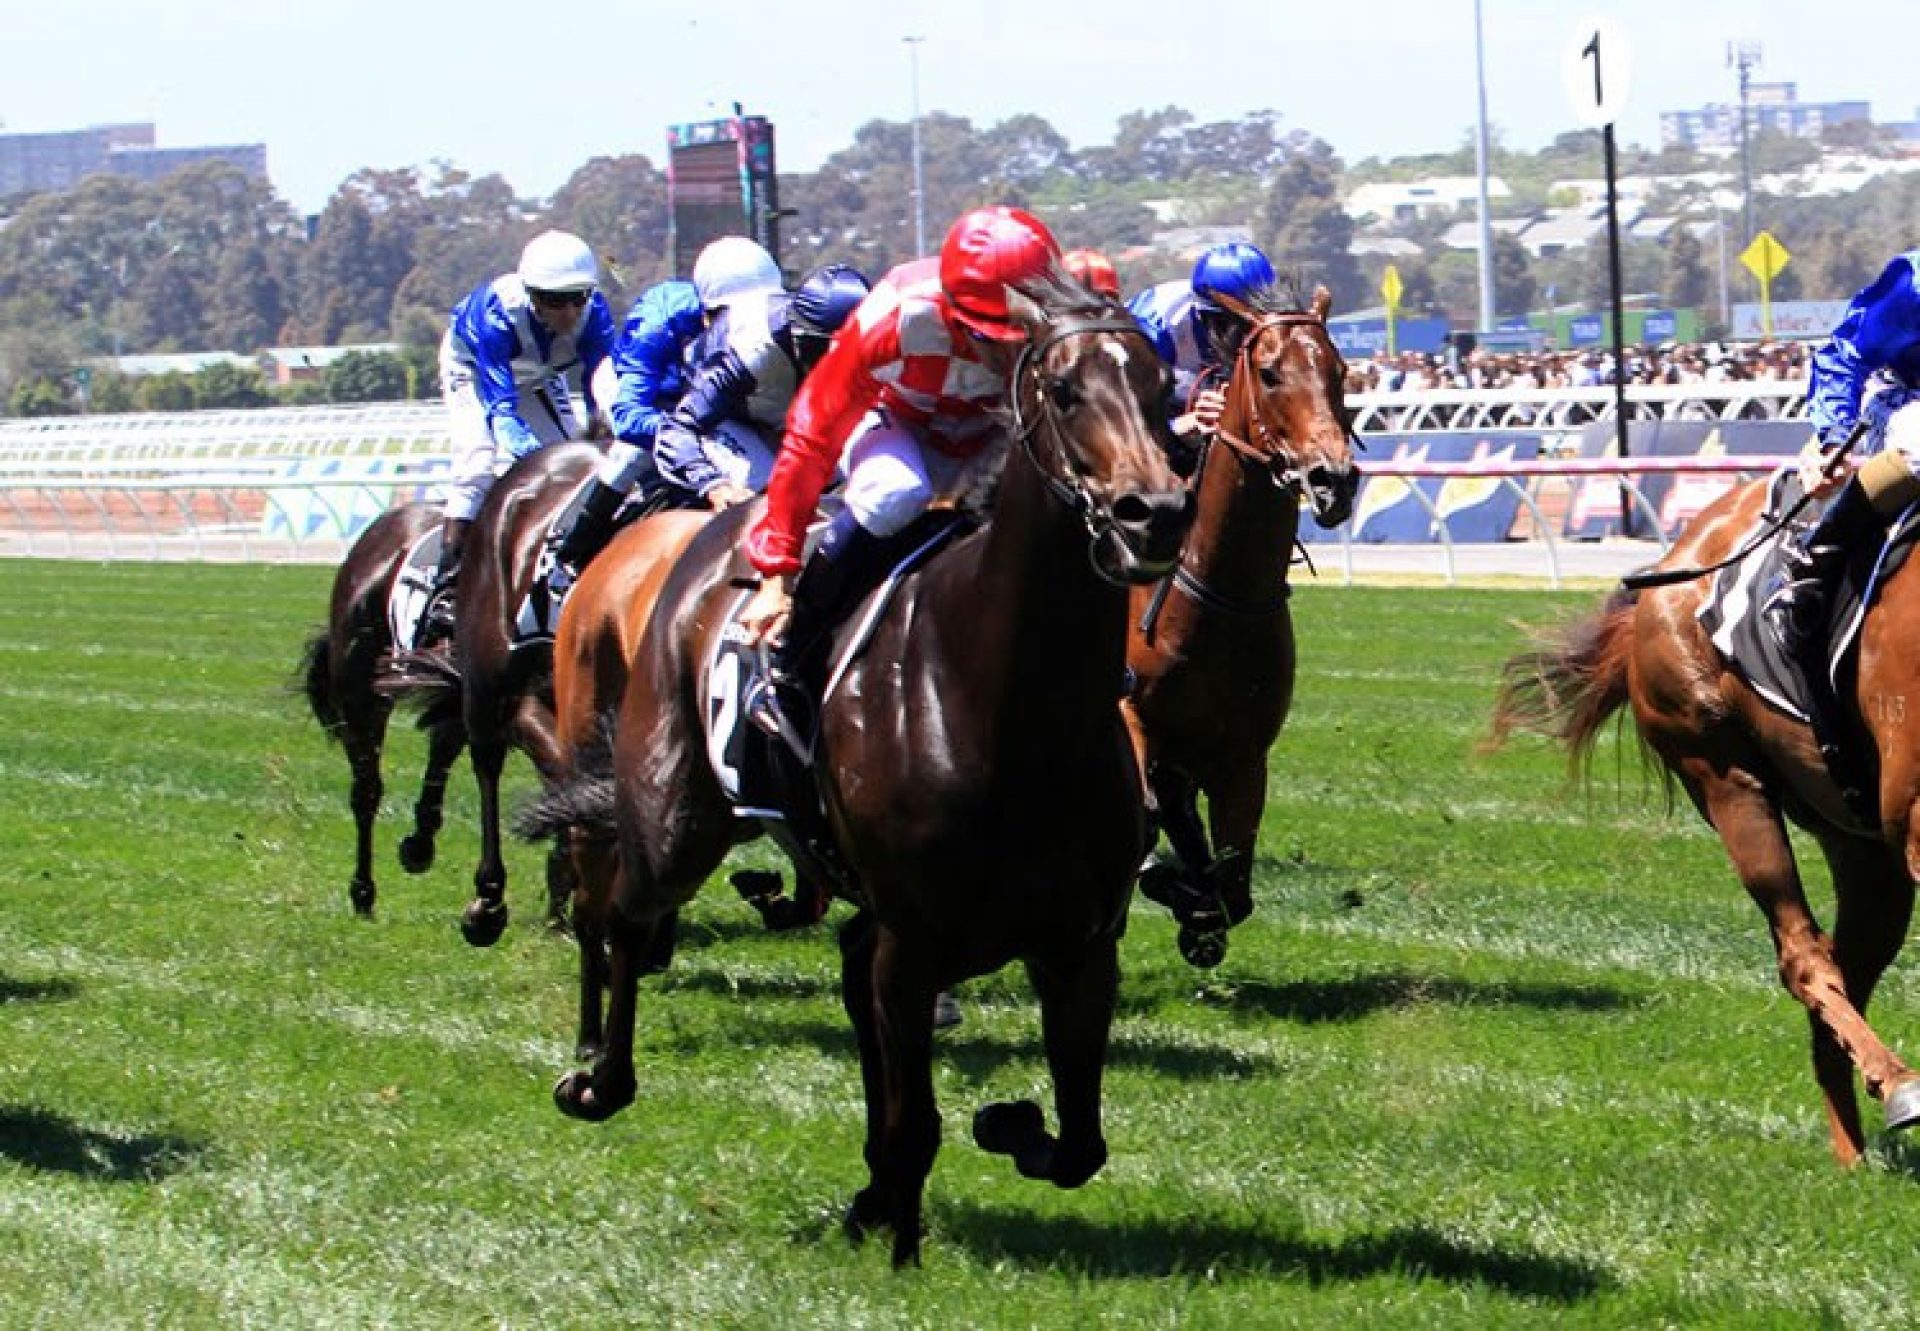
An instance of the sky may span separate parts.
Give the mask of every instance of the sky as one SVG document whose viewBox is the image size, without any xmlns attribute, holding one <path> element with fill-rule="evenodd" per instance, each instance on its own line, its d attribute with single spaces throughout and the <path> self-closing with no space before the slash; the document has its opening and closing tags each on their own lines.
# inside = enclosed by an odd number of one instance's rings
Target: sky
<svg viewBox="0 0 1920 1331">
<path fill-rule="evenodd" d="M 1211 0 L 1190 10 L 1170 0 L 694 0 L 620 0 L 597 7 L 486 0 L 329 0 L 325 3 L 106 0 L 32 5 L 11 0 L 0 126 L 17 133 L 152 120 L 161 147 L 264 141 L 275 188 L 303 212 L 315 212 L 354 169 L 450 162 L 474 174 L 501 173 L 523 197 L 545 197 L 590 157 L 640 151 L 662 166 L 666 125 L 726 116 L 735 102 L 774 121 L 780 169 L 811 171 L 870 119 L 909 120 L 914 103 L 987 127 L 1013 114 L 1038 113 L 1078 147 L 1109 142 L 1122 113 L 1178 105 L 1205 123 L 1272 108 L 1283 125 L 1324 138 L 1345 161 L 1452 150 L 1476 124 L 1475 0 Z M 1616 128 L 1623 143 L 1659 146 L 1659 112 L 1738 100 L 1727 43 L 1758 42 L 1756 80 L 1795 82 L 1802 101 L 1867 100 L 1878 121 L 1920 119 L 1908 31 L 1917 0 L 1479 0 L 1490 125 L 1509 146 L 1532 150 L 1577 127 L 1563 67 L 1588 19 L 1610 19 L 1631 73 Z"/>
</svg>

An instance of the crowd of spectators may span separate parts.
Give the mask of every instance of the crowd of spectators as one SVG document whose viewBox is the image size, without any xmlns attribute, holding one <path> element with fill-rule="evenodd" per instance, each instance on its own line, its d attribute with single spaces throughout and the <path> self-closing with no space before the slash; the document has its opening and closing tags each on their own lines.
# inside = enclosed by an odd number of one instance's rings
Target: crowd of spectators
<svg viewBox="0 0 1920 1331">
<path fill-rule="evenodd" d="M 1478 349 L 1468 354 L 1412 352 L 1349 361 L 1348 393 L 1365 393 L 1451 389 L 1545 389 L 1607 386 L 1614 382 L 1614 361 L 1610 348 L 1512 353 Z M 1757 381 L 1806 382 L 1813 343 L 1767 341 L 1741 343 L 1663 344 L 1626 349 L 1627 383 L 1637 385 L 1672 385 Z"/>
</svg>

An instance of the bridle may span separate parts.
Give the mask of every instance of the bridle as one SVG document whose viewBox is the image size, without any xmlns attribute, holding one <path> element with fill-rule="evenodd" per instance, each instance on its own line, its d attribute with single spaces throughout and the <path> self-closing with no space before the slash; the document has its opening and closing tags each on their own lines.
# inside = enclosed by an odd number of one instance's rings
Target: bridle
<svg viewBox="0 0 1920 1331">
<path fill-rule="evenodd" d="M 1088 556 L 1091 567 L 1102 580 L 1123 588 L 1131 583 L 1103 563 L 1101 553 L 1111 538 L 1118 544 L 1118 526 L 1108 505 L 1096 497 L 1066 455 L 1064 448 L 1056 445 L 1062 464 L 1052 468 L 1042 461 L 1034 441 L 1043 424 L 1051 423 L 1057 433 L 1060 429 L 1041 366 L 1045 354 L 1054 346 L 1072 337 L 1107 334 L 1128 335 L 1140 343 L 1149 357 L 1158 357 L 1149 338 L 1131 318 L 1100 317 L 1073 321 L 1049 329 L 1044 338 L 1028 340 L 1022 348 L 1012 376 L 1011 409 L 1013 431 L 1028 459 L 1051 494 L 1081 519 L 1089 535 Z M 1035 384 L 1038 406 L 1031 416 L 1023 408 L 1022 386 L 1028 382 Z"/>
<path fill-rule="evenodd" d="M 1267 410 L 1267 395 L 1256 391 L 1258 372 L 1253 356 L 1261 341 L 1271 335 L 1284 338 L 1290 329 L 1301 327 L 1325 327 L 1321 316 L 1307 311 L 1261 313 L 1251 317 L 1251 327 L 1236 352 L 1234 367 L 1228 378 L 1229 407 L 1236 397 L 1242 401 L 1251 439 L 1227 429 L 1225 419 L 1232 411 L 1225 411 L 1213 437 L 1236 455 L 1246 468 L 1267 473 L 1276 485 L 1302 495 L 1306 490 L 1306 470 L 1289 442 L 1283 425 L 1272 419 Z M 1364 450 L 1364 444 L 1348 426 L 1348 438 L 1353 450 Z"/>
</svg>

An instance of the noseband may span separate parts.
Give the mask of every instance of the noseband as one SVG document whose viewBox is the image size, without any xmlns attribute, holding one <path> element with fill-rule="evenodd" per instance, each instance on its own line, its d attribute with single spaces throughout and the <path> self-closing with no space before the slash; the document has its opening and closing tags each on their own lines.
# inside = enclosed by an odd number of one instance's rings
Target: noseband
<svg viewBox="0 0 1920 1331">
<path fill-rule="evenodd" d="M 1158 354 L 1134 320 L 1102 318 L 1075 322 L 1050 330 L 1045 338 L 1024 344 L 1014 370 L 1011 404 L 1014 431 L 1026 455 L 1050 492 L 1081 519 L 1089 534 L 1088 556 L 1092 568 L 1104 580 L 1123 587 L 1127 582 L 1102 565 L 1099 552 L 1106 539 L 1116 534 L 1117 526 L 1108 506 L 1097 499 L 1060 448 L 1064 465 L 1057 471 L 1042 463 L 1033 441 L 1043 424 L 1051 423 L 1058 432 L 1057 409 L 1043 387 L 1038 393 L 1038 410 L 1030 417 L 1023 410 L 1021 388 L 1031 370 L 1035 385 L 1042 383 L 1041 362 L 1048 349 L 1072 337 L 1112 333 L 1137 339 L 1151 357 Z"/>
<path fill-rule="evenodd" d="M 1258 314 L 1240 346 L 1227 385 L 1228 393 L 1244 399 L 1244 413 L 1252 439 L 1237 435 L 1222 422 L 1216 429 L 1215 438 L 1237 455 L 1244 465 L 1269 473 L 1276 486 L 1304 494 L 1306 470 L 1288 442 L 1284 426 L 1268 417 L 1266 394 L 1255 391 L 1258 374 L 1253 355 L 1260 341 L 1270 335 L 1286 337 L 1290 329 L 1301 327 L 1325 327 L 1322 319 L 1309 311 Z M 1360 440 L 1349 430 L 1347 435 L 1353 447 L 1361 447 Z"/>
</svg>

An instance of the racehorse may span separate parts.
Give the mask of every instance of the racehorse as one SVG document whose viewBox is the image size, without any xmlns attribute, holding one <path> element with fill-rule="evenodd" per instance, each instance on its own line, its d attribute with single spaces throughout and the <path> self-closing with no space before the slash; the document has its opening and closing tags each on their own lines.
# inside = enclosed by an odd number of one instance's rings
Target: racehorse
<svg viewBox="0 0 1920 1331">
<path fill-rule="evenodd" d="M 1181 923 L 1180 950 L 1195 965 L 1216 965 L 1225 953 L 1225 929 L 1250 914 L 1253 850 L 1265 804 L 1268 754 L 1290 710 L 1295 676 L 1295 646 L 1287 579 L 1303 497 L 1321 527 L 1336 527 L 1350 513 L 1358 478 L 1351 457 L 1352 431 L 1344 400 L 1345 364 L 1324 326 L 1331 296 L 1321 287 L 1306 310 L 1278 288 L 1268 288 L 1249 305 L 1225 301 L 1249 326 L 1226 379 L 1225 405 L 1215 438 L 1204 449 L 1193 486 L 1198 501 L 1194 524 L 1174 573 L 1155 587 L 1135 589 L 1128 662 L 1136 684 L 1122 703 L 1146 779 L 1149 802 L 1176 858 L 1156 861 L 1142 876 L 1143 892 L 1173 909 Z M 1196 804 L 1201 792 L 1207 796 L 1211 847 Z"/>
<path fill-rule="evenodd" d="M 387 605 L 409 548 L 440 520 L 436 507 L 414 502 L 390 510 L 371 523 L 352 546 L 334 578 L 327 628 L 307 642 L 299 678 L 313 714 L 330 738 L 342 743 L 352 771 L 351 805 L 356 823 L 356 859 L 348 895 L 357 914 L 371 915 L 378 895 L 373 868 L 373 830 L 384 790 L 380 763 L 393 700 L 374 687 L 392 647 Z M 417 874 L 431 868 L 442 817 L 447 776 L 465 743 L 457 699 L 424 710 L 420 723 L 429 736 L 429 758 L 414 811 L 414 829 L 399 845 L 399 860 L 406 871 Z"/>
<path fill-rule="evenodd" d="M 987 1105 L 974 1119 L 977 1143 L 1014 1158 L 1022 1175 L 1076 1188 L 1098 1171 L 1108 1155 L 1100 1124 L 1101 1077 L 1118 983 L 1117 947 L 1147 830 L 1138 768 L 1115 702 L 1124 677 L 1128 584 L 1165 575 L 1191 520 L 1191 498 L 1167 465 L 1159 410 L 1168 373 L 1123 308 L 1057 273 L 1021 284 L 1013 301 L 1028 335 L 1009 393 L 1013 442 L 985 525 L 905 576 L 880 613 L 869 642 L 823 705 L 815 774 L 836 844 L 856 882 L 856 912 L 841 931 L 843 1004 L 855 1028 L 867 1108 L 867 1185 L 855 1195 L 844 1224 L 852 1237 L 890 1226 L 895 1265 L 918 1261 L 924 1188 L 940 1139 L 931 1068 L 934 994 L 960 981 L 1022 959 L 1038 992 L 1061 1135 L 1055 1139 L 1032 1101 Z M 714 517 L 668 573 L 643 635 L 616 724 L 612 802 L 620 849 L 608 920 L 610 973 L 607 1048 L 590 1070 L 566 1075 L 554 1088 L 557 1105 L 571 1116 L 604 1121 L 634 1099 L 633 1043 L 637 971 L 653 931 L 696 892 L 732 845 L 755 830 L 733 813 L 705 753 L 702 668 L 739 592 L 738 537 L 757 504 Z M 586 809 L 557 791 L 554 829 L 579 823 Z"/>
<path fill-rule="evenodd" d="M 660 511 L 619 532 L 582 572 L 567 596 L 553 646 L 553 691 L 556 708 L 555 736 L 564 767 L 573 767 L 607 740 L 606 729 L 619 707 L 646 622 L 668 571 L 711 515 L 705 509 Z M 559 843 L 572 860 L 572 924 L 580 952 L 580 1015 L 576 1053 L 585 1059 L 604 1049 L 602 993 L 607 977 L 605 961 L 605 910 L 615 867 L 613 842 L 587 828 L 572 828 Z M 673 930 L 668 924 L 656 932 L 653 968 L 663 969 L 673 948 Z"/>
<path fill-rule="evenodd" d="M 1695 615 L 1709 591 L 1707 576 L 1639 592 L 1616 591 L 1597 614 L 1564 630 L 1558 640 L 1508 660 L 1493 723 L 1494 744 L 1520 728 L 1542 732 L 1566 745 L 1576 766 L 1584 766 L 1608 717 L 1630 707 L 1640 738 L 1718 834 L 1744 887 L 1767 918 L 1784 987 L 1810 1012 L 1814 1076 L 1824 1099 L 1833 1151 L 1843 1165 L 1858 1162 L 1866 1145 L 1852 1078 L 1856 1067 L 1892 1130 L 1920 1122 L 1920 1079 L 1873 1031 L 1863 1016 L 1875 986 L 1903 943 L 1913 907 L 1915 873 L 1920 871 L 1920 735 L 1914 731 L 1906 699 L 1920 697 L 1920 667 L 1910 646 L 1920 625 L 1920 577 L 1908 566 L 1888 580 L 1862 626 L 1856 684 L 1847 700 L 1873 744 L 1865 759 L 1877 768 L 1877 825 L 1862 825 L 1829 775 L 1809 728 L 1772 709 L 1722 660 Z M 1705 568 L 1729 556 L 1764 508 L 1765 481 L 1733 489 L 1700 514 L 1661 561 L 1661 569 Z M 1837 908 L 1832 934 L 1823 931 L 1808 904 L 1787 832 L 1788 819 L 1815 838 L 1831 870 Z"/>
<path fill-rule="evenodd" d="M 499 784 L 509 748 L 525 752 L 544 779 L 552 780 L 562 768 L 554 733 L 550 640 L 514 644 L 513 621 L 534 579 L 537 559 L 556 515 L 601 460 L 600 449 L 588 444 L 556 444 L 516 461 L 494 484 L 469 530 L 455 592 L 455 620 L 450 652 L 407 653 L 382 678 L 382 688 L 429 709 L 446 706 L 457 695 L 479 794 L 481 853 L 474 875 L 475 896 L 462 913 L 462 933 L 470 944 L 489 947 L 507 926 L 506 869 L 501 846 Z M 548 862 L 549 922 L 559 927 L 572 886 L 566 857 L 557 847 Z"/>
</svg>

